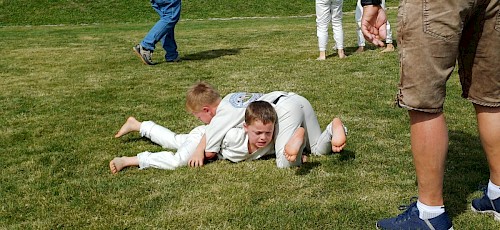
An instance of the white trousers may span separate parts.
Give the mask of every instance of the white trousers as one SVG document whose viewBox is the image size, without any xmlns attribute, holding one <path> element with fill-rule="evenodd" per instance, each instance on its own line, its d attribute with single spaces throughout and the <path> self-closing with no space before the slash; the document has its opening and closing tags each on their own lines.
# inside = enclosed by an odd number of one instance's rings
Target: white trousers
<svg viewBox="0 0 500 230">
<path fill-rule="evenodd" d="M 275 131 L 276 133 L 275 146 L 277 167 L 282 168 L 293 166 L 297 166 L 301 164 L 302 151 L 306 148 L 314 154 L 319 155 L 327 154 L 332 152 L 331 147 L 332 132 L 331 131 L 331 122 L 323 132 L 322 132 L 315 113 L 309 101 L 303 97 L 293 93 L 291 93 L 287 96 L 280 98 L 275 107 L 278 117 L 278 124 Z M 306 131 L 306 136 L 304 145 L 302 149 L 299 153 L 295 162 L 289 162 L 284 155 L 284 148 L 298 127 L 304 127 Z"/>
<path fill-rule="evenodd" d="M 151 121 L 143 121 L 140 127 L 140 135 L 147 138 L 166 149 L 177 149 L 176 154 L 170 151 L 154 152 L 143 152 L 138 154 L 139 166 L 140 169 L 153 168 L 173 170 L 174 169 L 181 166 L 186 166 L 192 154 L 195 150 L 205 132 L 205 127 L 204 125 L 196 127 L 188 134 L 177 134 L 166 128 L 156 124 Z"/>
<path fill-rule="evenodd" d="M 328 27 L 331 21 L 333 36 L 336 43 L 336 49 L 344 49 L 343 39 L 344 41 L 344 34 L 342 26 L 342 12 L 343 0 L 316 0 L 316 18 L 317 32 L 319 51 L 326 51 L 329 37 L 328 32 Z"/>
<path fill-rule="evenodd" d="M 361 21 L 363 13 L 363 8 L 361 5 L 361 0 L 357 0 L 357 4 L 355 12 L 355 18 L 357 25 L 356 34 L 357 32 L 358 42 L 358 46 L 365 46 L 365 39 L 361 30 Z M 389 21 L 387 21 L 386 27 L 387 33 L 386 42 L 387 44 L 391 44 L 393 43 L 391 26 L 390 25 Z M 386 9 L 385 0 L 382 0 L 381 6 L 385 11 Z"/>
</svg>

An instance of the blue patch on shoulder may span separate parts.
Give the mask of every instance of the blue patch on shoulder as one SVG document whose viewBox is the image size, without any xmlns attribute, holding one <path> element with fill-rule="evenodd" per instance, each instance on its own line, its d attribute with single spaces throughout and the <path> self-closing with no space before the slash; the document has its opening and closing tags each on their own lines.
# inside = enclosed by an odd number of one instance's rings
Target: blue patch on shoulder
<svg viewBox="0 0 500 230">
<path fill-rule="evenodd" d="M 229 101 L 232 106 L 238 108 L 246 108 L 248 105 L 250 103 L 257 100 L 258 99 L 264 95 L 260 93 L 255 93 L 237 92 L 239 93 L 235 93 L 230 97 Z"/>
</svg>

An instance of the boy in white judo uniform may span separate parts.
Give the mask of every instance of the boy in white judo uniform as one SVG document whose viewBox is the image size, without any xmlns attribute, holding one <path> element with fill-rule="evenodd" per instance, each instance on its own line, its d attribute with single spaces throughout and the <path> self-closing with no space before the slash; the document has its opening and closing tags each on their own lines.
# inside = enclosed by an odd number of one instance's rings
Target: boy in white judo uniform
<svg viewBox="0 0 500 230">
<path fill-rule="evenodd" d="M 147 138 L 166 149 L 177 149 L 176 153 L 168 151 L 156 152 L 143 152 L 131 157 L 118 157 L 113 159 L 109 164 L 111 172 L 114 174 L 126 167 L 137 166 L 141 169 L 154 168 L 172 170 L 182 166 L 186 166 L 189 158 L 201 140 L 205 130 L 205 125 L 199 126 L 195 128 L 188 134 L 177 134 L 166 128 L 149 121 L 140 122 L 133 117 L 129 117 L 125 123 L 114 137 L 118 138 L 128 133 L 138 131 L 142 136 Z M 245 123 L 240 127 L 231 128 L 224 137 L 220 150 L 217 155 L 219 159 L 225 159 L 235 162 L 257 159 L 265 155 L 274 154 L 274 146 L 271 144 L 273 140 L 274 129 L 277 118 L 275 110 L 269 103 L 261 101 L 256 101 L 247 106 L 245 116 Z"/>
<path fill-rule="evenodd" d="M 189 165 L 193 167 L 202 166 L 206 159 L 216 155 L 220 148 L 224 136 L 229 130 L 242 124 L 246 105 L 254 101 L 266 101 L 272 104 L 276 111 L 278 118 L 275 133 L 275 143 L 276 165 L 280 168 L 287 168 L 293 166 L 299 166 L 302 162 L 302 151 L 306 148 L 313 154 L 321 155 L 340 151 L 344 148 L 346 141 L 346 133 L 343 125 L 339 118 L 334 119 L 326 129 L 322 132 L 314 111 L 308 100 L 298 94 L 279 91 L 275 91 L 267 94 L 241 92 L 228 94 L 224 98 L 213 103 L 203 103 L 210 105 L 200 107 L 191 105 L 202 104 L 190 102 L 189 98 L 199 98 L 196 96 L 188 96 L 187 104 L 187 108 L 190 112 L 201 120 L 210 117 L 211 121 L 206 127 L 206 132 L 195 152 L 189 161 Z M 199 86 L 194 86 L 188 93 L 198 94 L 207 88 L 202 84 Z"/>
</svg>

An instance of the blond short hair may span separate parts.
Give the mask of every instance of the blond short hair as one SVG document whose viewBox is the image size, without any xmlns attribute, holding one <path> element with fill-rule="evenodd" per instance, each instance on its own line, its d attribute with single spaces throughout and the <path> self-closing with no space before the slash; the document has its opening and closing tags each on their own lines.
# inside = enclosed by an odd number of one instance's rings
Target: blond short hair
<svg viewBox="0 0 500 230">
<path fill-rule="evenodd" d="M 217 104 L 221 99 L 219 92 L 206 82 L 200 81 L 189 88 L 186 95 L 186 109 L 190 112 L 198 112 L 205 106 L 213 106 Z"/>
<path fill-rule="evenodd" d="M 245 121 L 246 125 L 250 125 L 254 122 L 256 121 L 260 121 L 264 124 L 272 123 L 275 124 L 277 120 L 277 115 L 275 110 L 270 103 L 269 103 L 265 101 L 254 101 L 249 104 L 246 109 L 245 114 Z"/>
</svg>

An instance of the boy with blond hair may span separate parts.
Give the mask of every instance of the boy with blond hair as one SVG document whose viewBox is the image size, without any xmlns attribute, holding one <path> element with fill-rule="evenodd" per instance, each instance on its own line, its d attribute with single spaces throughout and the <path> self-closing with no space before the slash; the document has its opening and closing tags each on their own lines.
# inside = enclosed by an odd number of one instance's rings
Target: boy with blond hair
<svg viewBox="0 0 500 230">
<path fill-rule="evenodd" d="M 242 124 L 246 106 L 254 101 L 266 101 L 273 105 L 277 113 L 278 117 L 277 128 L 275 136 L 275 141 L 276 163 L 278 168 L 287 168 L 293 166 L 299 166 L 302 162 L 302 153 L 305 147 L 313 154 L 322 155 L 334 152 L 339 152 L 344 148 L 346 141 L 346 130 L 339 118 L 333 119 L 324 132 L 322 132 L 314 111 L 309 101 L 303 97 L 291 92 L 276 91 L 265 94 L 241 92 L 231 93 L 212 105 L 196 108 L 188 106 L 188 110 L 202 121 L 208 117 L 210 118 L 210 122 L 206 127 L 205 133 L 199 145 L 189 161 L 189 165 L 193 167 L 202 166 L 206 158 L 213 156 L 220 150 L 221 143 L 224 136 L 231 128 L 236 127 Z M 202 94 L 203 90 L 192 90 L 200 87 L 206 91 L 205 83 L 200 83 L 192 87 L 191 92 Z"/>
<path fill-rule="evenodd" d="M 153 142 L 167 149 L 177 149 L 176 153 L 168 151 L 156 152 L 143 152 L 131 157 L 117 157 L 112 160 L 109 165 L 111 172 L 115 174 L 124 168 L 132 166 L 139 166 L 140 169 L 153 168 L 172 170 L 186 165 L 191 155 L 200 141 L 205 131 L 205 125 L 199 126 L 195 128 L 188 134 L 177 134 L 164 127 L 158 125 L 151 121 L 147 121 L 141 122 L 130 116 L 115 136 L 115 139 L 134 131 L 140 132 L 141 136 L 149 139 Z M 224 137 L 220 151 L 217 155 L 217 159 L 225 159 L 235 162 L 257 159 L 265 155 L 274 154 L 274 146 L 269 144 L 273 141 L 274 128 L 277 118 L 276 113 L 273 108 L 269 103 L 261 101 L 255 101 L 246 108 L 245 117 L 245 122 L 243 126 L 231 128 Z"/>
<path fill-rule="evenodd" d="M 169 158 L 164 166 L 151 166 L 159 168 L 172 169 L 186 164 L 186 157 L 190 157 L 187 163 L 193 167 L 202 166 L 206 160 L 211 159 L 216 156 L 236 162 L 249 159 L 257 159 L 265 155 L 276 153 L 277 167 L 282 168 L 300 165 L 303 159 L 302 152 L 306 147 L 314 154 L 322 155 L 332 152 L 340 152 L 346 144 L 346 135 L 345 128 L 340 120 L 336 118 L 329 124 L 326 130 L 322 133 L 314 111 L 308 101 L 300 95 L 278 91 L 266 94 L 238 92 L 229 94 L 222 99 L 219 94 L 212 86 L 204 82 L 199 82 L 189 89 L 186 96 L 186 104 L 187 110 L 201 121 L 208 125 L 195 128 L 189 135 L 178 135 L 163 127 L 155 127 L 162 132 L 158 137 L 174 140 L 175 144 L 165 144 L 146 130 L 153 130 L 156 124 L 149 122 L 142 124 L 133 118 L 127 120 L 115 137 L 119 137 L 132 131 L 140 131 L 142 136 L 148 137 L 154 142 L 167 148 L 178 149 L 178 154 L 167 153 L 168 157 L 163 154 L 142 153 L 136 157 L 123 157 L 113 159 L 110 163 L 110 168 L 113 173 L 120 171 L 124 167 L 141 165 L 139 158 L 143 155 L 152 157 L 159 156 L 154 162 Z M 276 109 L 277 117 L 272 123 L 273 127 L 274 139 L 280 142 L 269 146 L 266 138 L 259 140 L 258 136 L 269 133 L 269 122 L 262 118 L 260 123 L 247 114 L 252 114 L 253 104 Z M 279 130 L 276 134 L 274 126 Z M 198 147 L 195 143 L 197 139 L 199 143 Z M 254 124 L 261 129 L 255 129 Z M 152 128 L 142 128 L 143 125 Z M 242 137 L 248 138 L 242 142 Z M 211 147 L 206 147 L 208 142 Z"/>
</svg>

